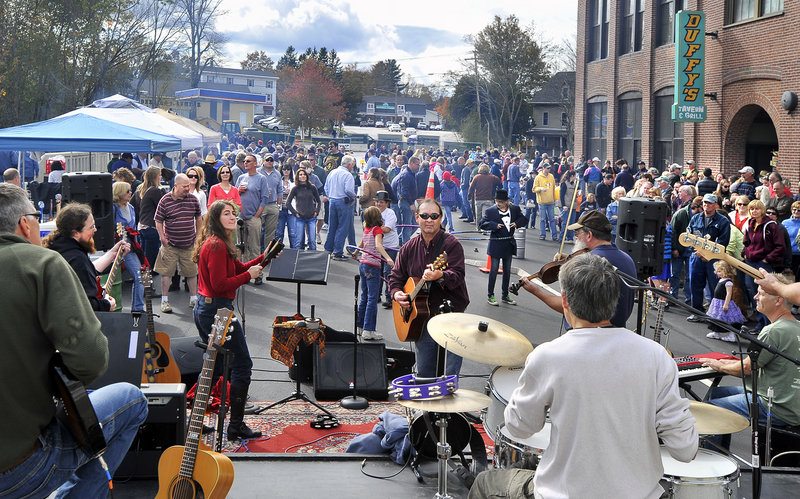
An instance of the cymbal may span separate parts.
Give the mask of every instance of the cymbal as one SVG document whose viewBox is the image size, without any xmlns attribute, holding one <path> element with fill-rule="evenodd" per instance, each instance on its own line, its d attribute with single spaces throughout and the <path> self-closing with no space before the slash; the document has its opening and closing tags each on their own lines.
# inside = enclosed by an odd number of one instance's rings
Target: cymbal
<svg viewBox="0 0 800 499">
<path fill-rule="evenodd" d="M 743 430 L 749 427 L 749 420 L 743 416 L 726 409 L 709 404 L 697 401 L 690 401 L 690 411 L 696 420 L 695 427 L 700 435 L 728 434 L 735 433 Z"/>
<path fill-rule="evenodd" d="M 408 408 L 432 412 L 452 413 L 476 411 L 488 407 L 491 403 L 491 399 L 482 393 L 464 389 L 458 389 L 452 394 L 433 399 L 414 400 L 404 399 L 395 400 L 400 404 Z"/>
<path fill-rule="evenodd" d="M 429 320 L 427 327 L 432 338 L 439 344 L 451 352 L 471 360 L 497 366 L 518 366 L 523 365 L 528 355 L 533 349 L 531 343 L 518 331 L 496 320 L 468 313 L 448 313 L 438 315 Z"/>
</svg>

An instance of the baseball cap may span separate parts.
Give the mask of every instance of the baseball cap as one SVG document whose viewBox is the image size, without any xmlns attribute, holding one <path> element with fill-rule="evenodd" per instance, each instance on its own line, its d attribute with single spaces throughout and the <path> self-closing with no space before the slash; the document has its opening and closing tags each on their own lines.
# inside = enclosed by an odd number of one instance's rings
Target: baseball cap
<svg viewBox="0 0 800 499">
<path fill-rule="evenodd" d="M 599 162 L 601 161 L 600 158 L 596 157 L 593 157 L 591 161 L 594 162 L 596 161 Z"/>
<path fill-rule="evenodd" d="M 718 199 L 716 195 L 710 193 L 703 195 L 703 202 L 712 203 L 718 203 Z"/>
<path fill-rule="evenodd" d="M 695 164 L 695 162 L 694 161 L 690 159 L 691 160 L 686 160 L 685 163 L 691 165 Z"/>
<path fill-rule="evenodd" d="M 746 173 L 748 172 L 752 174 L 756 174 L 755 173 L 754 169 L 750 166 L 746 166 L 739 170 L 739 173 Z"/>
<path fill-rule="evenodd" d="M 592 210 L 582 215 L 577 222 L 567 226 L 567 230 L 576 230 L 584 227 L 590 229 L 608 233 L 612 232 L 613 228 L 607 217 L 604 214 L 597 210 Z"/>
</svg>

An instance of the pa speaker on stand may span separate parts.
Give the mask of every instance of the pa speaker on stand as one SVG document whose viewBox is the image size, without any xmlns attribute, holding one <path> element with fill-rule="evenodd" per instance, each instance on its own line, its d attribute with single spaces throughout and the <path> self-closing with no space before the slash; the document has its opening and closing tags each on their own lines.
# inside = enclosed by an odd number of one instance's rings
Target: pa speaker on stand
<svg viewBox="0 0 800 499">
<path fill-rule="evenodd" d="M 104 251 L 110 250 L 115 245 L 115 235 L 112 188 L 112 175 L 108 173 L 90 172 L 74 172 L 65 174 L 62 178 L 62 205 L 71 202 L 77 202 L 89 205 L 91 209 L 97 231 L 94 235 L 95 246 L 97 250 Z"/>
<path fill-rule="evenodd" d="M 632 198 L 624 197 L 619 200 L 616 243 L 617 247 L 631 256 L 637 268 L 637 276 L 642 279 L 661 274 L 664 260 L 664 249 L 668 208 L 666 202 L 643 198 Z"/>
</svg>

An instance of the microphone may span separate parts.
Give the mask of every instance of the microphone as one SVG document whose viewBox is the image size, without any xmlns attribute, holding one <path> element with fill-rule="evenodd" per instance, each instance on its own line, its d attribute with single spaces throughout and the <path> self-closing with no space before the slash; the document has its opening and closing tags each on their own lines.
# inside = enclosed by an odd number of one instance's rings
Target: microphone
<svg viewBox="0 0 800 499">
<path fill-rule="evenodd" d="M 241 219 L 237 219 L 237 224 L 239 227 L 243 227 L 244 225 L 244 221 Z"/>
<path fill-rule="evenodd" d="M 354 277 L 355 285 L 355 293 L 357 297 L 359 290 L 359 288 L 360 274 L 356 274 Z"/>
</svg>

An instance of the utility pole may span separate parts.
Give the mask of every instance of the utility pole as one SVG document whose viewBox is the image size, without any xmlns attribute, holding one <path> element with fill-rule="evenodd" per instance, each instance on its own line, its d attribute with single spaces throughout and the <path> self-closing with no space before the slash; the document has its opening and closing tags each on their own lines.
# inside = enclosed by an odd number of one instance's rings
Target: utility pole
<svg viewBox="0 0 800 499">
<path fill-rule="evenodd" d="M 481 108 L 479 88 L 479 81 L 478 68 L 477 63 L 478 59 L 476 50 L 473 50 L 473 56 L 472 60 L 474 64 L 475 80 L 476 100 L 477 104 L 478 118 L 478 122 L 481 123 L 482 122 L 481 117 Z M 468 61 L 471 59 L 466 59 Z"/>
</svg>

